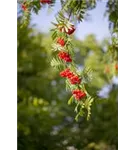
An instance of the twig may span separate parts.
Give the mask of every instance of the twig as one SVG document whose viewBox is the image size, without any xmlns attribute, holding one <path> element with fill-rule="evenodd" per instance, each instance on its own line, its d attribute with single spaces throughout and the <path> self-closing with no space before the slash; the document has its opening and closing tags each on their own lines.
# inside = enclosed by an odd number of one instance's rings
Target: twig
<svg viewBox="0 0 135 150">
<path fill-rule="evenodd" d="M 72 8 L 71 11 L 70 11 L 68 20 L 70 20 L 71 14 L 72 16 Z"/>
</svg>

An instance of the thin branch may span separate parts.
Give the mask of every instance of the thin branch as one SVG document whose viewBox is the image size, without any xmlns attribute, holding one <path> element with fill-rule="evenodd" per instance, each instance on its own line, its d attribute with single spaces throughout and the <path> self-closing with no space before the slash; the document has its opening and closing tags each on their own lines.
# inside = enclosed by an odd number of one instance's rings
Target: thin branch
<svg viewBox="0 0 135 150">
<path fill-rule="evenodd" d="M 71 14 L 72 16 L 72 8 L 71 11 L 70 11 L 68 20 L 70 20 Z"/>
</svg>

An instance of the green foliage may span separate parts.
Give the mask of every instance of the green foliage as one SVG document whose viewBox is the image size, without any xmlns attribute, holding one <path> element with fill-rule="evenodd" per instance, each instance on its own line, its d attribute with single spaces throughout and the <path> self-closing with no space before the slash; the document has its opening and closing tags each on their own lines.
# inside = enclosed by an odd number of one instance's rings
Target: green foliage
<svg viewBox="0 0 135 150">
<path fill-rule="evenodd" d="M 69 104 L 73 103 L 73 101 L 74 97 L 72 95 L 71 97 L 68 101 L 68 105 L 71 105 Z"/>
<path fill-rule="evenodd" d="M 69 12 L 69 17 L 73 17 L 74 19 L 74 15 L 78 21 L 82 21 L 84 17 L 84 15 L 86 11 L 87 5 L 86 6 L 86 1 L 83 0 L 79 1 L 74 0 L 66 2 L 64 6 L 63 5 L 63 10 L 67 12 L 68 14 Z"/>
<path fill-rule="evenodd" d="M 77 114 L 75 118 L 76 121 L 78 121 L 79 116 L 84 116 L 85 114 L 85 110 L 87 110 L 87 122 L 90 118 L 91 112 L 91 107 L 93 100 L 94 99 L 90 97 L 83 102 L 80 101 L 76 106 L 75 109 L 75 111 Z M 80 109 L 78 112 L 78 108 L 80 105 Z"/>
<path fill-rule="evenodd" d="M 84 104 L 85 107 L 88 111 L 87 116 L 87 120 L 91 119 L 90 118 L 91 112 L 91 107 L 93 100 L 93 98 L 88 98 L 85 102 L 85 106 Z"/>
<path fill-rule="evenodd" d="M 62 60 L 61 60 L 57 58 L 53 58 L 51 62 L 51 66 L 55 68 L 60 70 L 61 69 L 63 68 L 63 64 Z"/>
<path fill-rule="evenodd" d="M 93 70 L 90 68 L 92 67 L 86 66 L 83 70 L 81 74 L 82 74 L 82 76 L 84 83 L 87 83 L 92 81 L 92 75 L 93 77 L 92 73 L 93 75 Z"/>
<path fill-rule="evenodd" d="M 112 58 L 112 62 L 113 62 L 117 63 L 118 59 L 118 0 L 108 0 L 107 5 L 107 9 L 106 13 L 108 14 L 110 23 L 110 29 L 112 33 L 112 37 L 110 45 L 108 47 L 109 53 Z"/>
<path fill-rule="evenodd" d="M 110 26 L 111 30 L 112 28 L 114 32 L 114 29 L 116 29 L 118 25 L 118 0 L 108 0 L 107 5 L 107 11 L 106 12 L 109 16 Z"/>
<path fill-rule="evenodd" d="M 118 150 L 118 137 L 117 133 L 118 123 L 117 117 L 118 113 L 117 107 L 118 89 L 117 85 L 112 83 L 112 77 L 115 75 L 113 71 L 114 65 L 114 58 L 109 52 L 110 48 L 113 52 L 117 47 L 117 27 L 114 29 L 112 42 L 110 43 L 109 39 L 105 42 L 104 46 L 96 41 L 96 39 L 92 34 L 82 41 L 81 41 L 74 38 L 73 41 L 75 48 L 74 50 L 76 54 L 75 60 L 80 68 L 80 63 L 85 75 L 84 78 L 89 78 L 84 83 L 88 92 L 94 97 L 94 101 L 92 103 L 92 99 L 88 99 L 80 105 L 72 96 L 67 103 L 67 100 L 72 94 L 68 92 L 65 92 L 65 84 L 59 76 L 58 72 L 50 67 L 50 59 L 53 55 L 51 50 L 50 52 L 52 42 L 50 36 L 35 32 L 31 27 L 27 28 L 27 24 L 22 28 L 20 28 L 21 25 L 18 17 L 18 57 L 17 59 L 18 63 L 17 67 L 18 79 L 18 96 L 17 94 L 18 102 L 18 150 L 55 150 L 70 149 L 71 146 L 78 150 Z M 74 117 L 73 107 L 75 107 L 75 111 L 79 113 L 79 115 L 83 115 L 86 106 L 88 111 L 86 117 L 92 112 L 90 120 L 88 122 L 83 118 L 79 119 L 77 123 L 74 121 Z M 100 91 L 107 83 L 112 87 L 107 98 L 106 99 L 97 95 L 97 91 Z M 88 0 L 87 3 L 87 9 L 92 7 L 92 1 L 94 9 L 96 3 L 92 0 Z M 66 79 L 66 85 L 68 91 L 73 87 L 68 86 L 68 82 Z M 106 72 L 105 68 L 107 64 L 109 66 L 110 72 Z M 105 45 L 107 47 L 107 51 L 103 51 Z M 61 0 L 63 6 L 65 0 Z M 66 104 L 72 104 L 69 108 Z M 72 49 L 69 41 L 69 48 Z M 65 37 L 62 33 L 60 36 Z M 53 40 L 57 40 L 55 36 Z M 89 77 L 86 76 L 89 72 Z M 110 19 L 115 21 L 116 19 Z"/>
<path fill-rule="evenodd" d="M 30 21 L 30 12 L 29 11 L 25 11 L 23 14 L 22 19 L 22 25 L 20 27 L 22 28 L 28 25 Z"/>
<path fill-rule="evenodd" d="M 61 45 L 55 43 L 53 44 L 52 45 L 52 50 L 55 51 L 60 51 L 62 49 L 64 50 L 63 46 L 62 48 L 61 46 Z"/>
<path fill-rule="evenodd" d="M 31 28 L 19 28 L 20 24 L 18 21 L 18 150 L 36 150 L 38 149 L 43 150 L 47 149 L 50 150 L 52 149 L 57 150 L 62 149 L 66 149 L 70 146 L 74 146 L 78 150 L 84 149 L 88 150 L 92 148 L 92 146 L 102 148 L 104 143 L 104 148 L 103 150 L 107 147 L 113 150 L 117 150 L 117 87 L 114 86 L 111 91 L 108 99 L 99 98 L 99 97 L 93 99 L 91 111 L 92 113 L 89 122 L 82 118 L 78 120 L 78 124 L 74 120 L 75 115 L 73 106 L 76 112 L 79 112 L 80 106 L 76 107 L 76 100 L 70 98 L 72 93 L 65 92 L 65 84 L 56 71 L 50 67 L 50 58 L 53 56 L 50 50 L 52 42 L 50 37 L 46 35 L 40 34 L 35 34 L 35 31 Z M 82 65 L 87 68 L 87 66 L 92 66 L 92 70 L 96 70 L 98 78 L 94 80 L 94 75 L 92 81 L 88 81 L 86 87 L 89 92 L 94 96 L 97 91 L 101 89 L 105 84 L 109 84 L 107 79 L 103 78 L 107 76 L 107 73 L 102 76 L 104 69 L 101 64 L 97 70 L 96 61 L 92 60 L 93 55 L 98 55 L 99 58 L 106 56 L 105 53 L 100 53 L 101 49 L 102 49 L 101 45 L 95 44 L 95 48 L 93 47 L 94 50 L 88 50 L 88 46 L 87 40 L 79 41 L 74 38 L 75 46 L 75 50 L 84 51 L 85 53 L 79 53 L 79 62 L 81 62 L 89 59 L 93 61 L 88 61 Z M 69 108 L 67 105 L 67 101 L 69 98 L 72 103 Z M 97 84 L 97 81 L 103 80 L 103 81 L 99 89 L 99 81 Z M 94 54 L 89 56 L 90 51 Z M 106 59 L 110 59 L 109 55 Z M 78 55 L 75 60 L 77 61 Z M 100 61 L 100 64 L 104 63 Z"/>
<path fill-rule="evenodd" d="M 64 1 L 66 0 L 60 0 L 60 1 L 62 8 L 62 13 L 61 11 L 62 15 L 64 10 L 64 13 L 69 14 L 69 18 L 71 17 L 74 21 L 78 20 L 78 22 L 80 22 L 88 15 L 87 11 L 90 9 L 91 9 L 95 8 L 96 4 L 96 1 L 94 0 L 87 0 L 89 1 L 83 0 L 78 0 L 80 1 L 72 0 Z M 39 0 L 29 0 L 25 1 L 21 0 L 19 0 L 17 1 L 20 6 L 23 4 L 25 4 L 27 7 L 28 8 L 27 11 L 28 14 L 26 15 L 25 13 L 27 12 L 23 11 L 22 12 L 22 17 L 23 15 L 22 23 L 22 27 L 28 25 L 31 17 L 31 13 L 33 12 L 37 14 L 38 14 L 38 13 L 41 8 L 41 7 L 45 5 L 46 7 L 46 4 L 41 4 Z M 51 0 L 51 3 L 48 5 L 48 9 L 50 9 L 55 5 L 56 1 L 57 0 Z"/>
<path fill-rule="evenodd" d="M 82 0 L 78 0 L 80 1 L 74 0 L 68 0 L 70 1 L 66 1 L 62 3 L 62 11 L 63 13 L 63 9 L 68 15 L 70 19 L 71 17 L 71 20 L 77 21 L 76 20 L 79 22 L 80 22 L 84 21 L 82 20 L 85 19 L 88 14 L 88 10 L 91 9 L 93 9 L 96 5 L 96 1 L 94 0 L 88 0 L 90 1 Z"/>
<path fill-rule="evenodd" d="M 38 13 L 40 9 L 41 9 L 42 5 L 40 2 L 40 0 L 25 0 L 27 1 L 22 0 L 18 0 L 18 3 L 22 12 L 22 19 L 21 17 L 22 21 L 21 26 L 22 28 L 27 26 L 30 22 L 31 18 L 31 13 L 39 14 Z M 52 2 L 49 6 L 49 8 L 53 7 L 55 2 L 55 0 L 52 0 Z M 26 10 L 24 10 L 21 8 L 23 4 L 24 5 L 26 6 Z"/>
</svg>

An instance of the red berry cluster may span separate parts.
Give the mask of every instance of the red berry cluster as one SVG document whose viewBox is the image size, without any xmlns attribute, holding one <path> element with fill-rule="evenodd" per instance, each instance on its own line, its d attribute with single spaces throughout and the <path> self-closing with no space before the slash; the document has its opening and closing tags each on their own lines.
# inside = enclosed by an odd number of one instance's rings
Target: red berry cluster
<svg viewBox="0 0 135 150">
<path fill-rule="evenodd" d="M 62 77 L 66 77 L 65 78 L 69 76 L 70 70 L 69 68 L 65 70 L 61 72 L 60 71 L 60 76 Z"/>
<path fill-rule="evenodd" d="M 73 84 L 80 84 L 81 80 L 77 75 L 73 75 L 70 79 L 70 83 Z"/>
<path fill-rule="evenodd" d="M 23 11 L 26 11 L 27 10 L 27 6 L 24 4 L 22 4 L 21 7 Z"/>
<path fill-rule="evenodd" d="M 52 0 L 41 0 L 39 1 L 43 4 L 47 4 L 45 3 L 50 4 L 52 3 Z"/>
<path fill-rule="evenodd" d="M 66 44 L 65 43 L 64 39 L 60 38 L 58 38 L 57 41 L 57 43 L 61 45 L 62 47 Z"/>
<path fill-rule="evenodd" d="M 78 100 L 79 100 L 85 97 L 86 96 L 86 92 L 85 94 L 82 90 L 76 89 L 77 90 L 73 90 L 72 93 L 74 97 Z"/>
<path fill-rule="evenodd" d="M 78 75 L 74 73 L 68 68 L 66 69 L 65 70 L 60 72 L 60 76 L 65 78 L 69 79 L 70 83 L 73 84 L 79 84 L 81 83 L 81 79 Z M 80 100 L 86 96 L 86 93 L 84 91 L 77 89 L 75 90 L 73 90 L 72 93 L 75 98 L 75 99 Z M 58 53 L 58 57 L 61 59 L 62 59 L 66 62 L 72 62 L 72 60 L 70 56 L 67 52 L 61 51 Z M 68 30 L 68 31 L 64 29 L 66 28 L 62 27 L 61 28 L 58 24 L 59 31 L 60 30 L 62 33 L 63 31 L 69 35 L 71 35 L 75 30 L 75 29 L 74 25 L 71 26 Z M 66 43 L 65 42 L 63 38 L 58 38 L 57 41 L 58 45 L 59 44 L 63 47 L 64 47 Z"/>
<path fill-rule="evenodd" d="M 65 71 L 60 72 L 60 76 L 63 77 L 68 78 L 71 84 L 80 84 L 81 80 L 79 76 L 70 71 L 69 67 L 68 69 L 64 70 Z"/>
<path fill-rule="evenodd" d="M 61 51 L 58 53 L 58 57 L 62 59 L 66 62 L 72 62 L 72 59 L 71 59 L 69 54 L 63 51 Z"/>
</svg>

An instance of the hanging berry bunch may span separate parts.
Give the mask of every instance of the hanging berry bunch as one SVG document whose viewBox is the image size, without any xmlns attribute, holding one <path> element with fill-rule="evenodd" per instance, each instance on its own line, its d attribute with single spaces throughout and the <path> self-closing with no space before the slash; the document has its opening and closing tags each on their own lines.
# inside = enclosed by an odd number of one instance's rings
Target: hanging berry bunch
<svg viewBox="0 0 135 150">
<path fill-rule="evenodd" d="M 85 87 L 85 83 L 87 83 L 89 76 L 89 69 L 84 69 L 81 73 L 78 69 L 76 63 L 75 65 L 74 56 L 74 49 L 71 36 L 75 33 L 76 29 L 75 24 L 71 23 L 73 20 L 79 22 L 83 20 L 85 15 L 88 8 L 93 8 L 93 7 L 90 2 L 83 0 L 69 0 L 67 1 L 61 0 L 62 10 L 58 13 L 58 17 L 56 17 L 57 23 L 53 23 L 55 27 L 52 31 L 52 38 L 54 42 L 52 45 L 52 49 L 56 55 L 55 56 L 51 61 L 51 65 L 59 70 L 59 75 L 63 78 L 65 78 L 66 85 L 66 89 L 71 92 L 72 96 L 71 97 L 68 101 L 68 104 L 75 103 L 76 103 L 75 111 L 77 114 L 75 118 L 76 122 L 77 121 L 79 116 L 87 116 L 87 120 L 89 120 L 91 112 L 91 107 L 90 107 L 93 101 L 93 99 L 86 90 Z M 51 7 L 55 2 L 55 0 L 18 0 L 19 5 L 20 4 L 22 12 L 23 12 L 22 19 L 22 26 L 28 25 L 30 21 L 31 12 L 38 14 L 38 12 L 41 8 L 46 6 Z"/>
<path fill-rule="evenodd" d="M 59 70 L 59 75 L 63 78 L 65 78 L 66 85 L 66 89 L 71 92 L 72 96 L 71 97 L 68 101 L 68 104 L 75 103 L 76 103 L 75 111 L 77 114 L 75 118 L 76 122 L 77 121 L 79 116 L 87 116 L 87 120 L 89 120 L 91 112 L 91 107 L 90 107 L 93 101 L 93 99 L 86 90 L 85 87 L 85 83 L 83 71 L 81 73 L 78 69 L 76 63 L 75 65 L 74 56 L 74 48 L 72 42 L 71 36 L 75 33 L 76 29 L 75 25 L 70 22 L 70 18 L 73 14 L 72 15 L 72 10 L 70 11 L 69 16 L 67 14 L 69 13 L 65 13 L 65 10 L 63 10 L 58 13 L 58 17 L 56 17 L 57 23 L 53 23 L 55 27 L 56 28 L 52 29 L 52 38 L 54 42 L 52 45 L 52 49 L 56 54 L 54 58 L 53 59 L 52 58 L 51 65 Z"/>
</svg>

